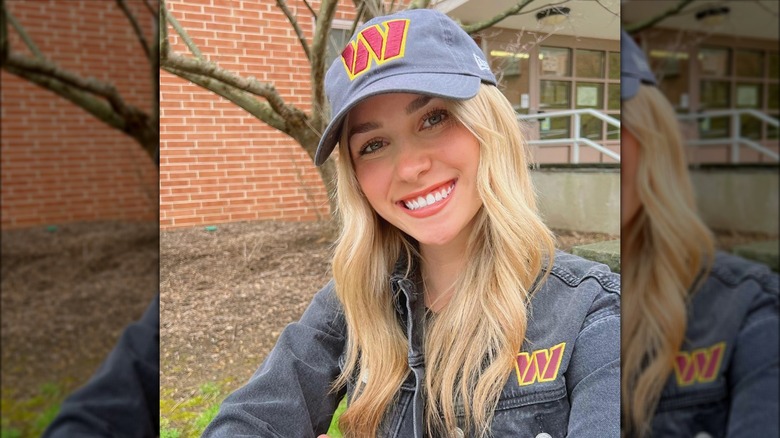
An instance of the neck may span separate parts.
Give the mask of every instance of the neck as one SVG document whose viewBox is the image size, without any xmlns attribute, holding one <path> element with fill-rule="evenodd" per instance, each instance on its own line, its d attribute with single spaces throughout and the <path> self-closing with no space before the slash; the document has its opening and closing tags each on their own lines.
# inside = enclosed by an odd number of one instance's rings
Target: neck
<svg viewBox="0 0 780 438">
<path fill-rule="evenodd" d="M 432 311 L 437 312 L 447 305 L 453 294 L 456 281 L 466 264 L 466 253 L 467 241 L 452 241 L 444 245 L 423 245 L 420 249 L 422 260 L 422 274 L 425 287 L 425 305 Z"/>
</svg>

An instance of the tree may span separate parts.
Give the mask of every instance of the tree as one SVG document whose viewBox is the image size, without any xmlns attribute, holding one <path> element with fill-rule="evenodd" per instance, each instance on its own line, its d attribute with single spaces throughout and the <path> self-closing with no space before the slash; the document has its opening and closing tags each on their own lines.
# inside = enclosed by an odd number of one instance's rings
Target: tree
<svg viewBox="0 0 780 438">
<path fill-rule="evenodd" d="M 116 4 L 128 20 L 150 64 L 149 74 L 154 97 L 152 107 L 145 111 L 126 102 L 113 84 L 90 77 L 86 77 L 60 67 L 41 52 L 25 30 L 16 20 L 7 8 L 4 0 L 0 0 L 0 59 L 2 68 L 10 73 L 36 84 L 55 93 L 87 111 L 101 121 L 133 138 L 156 163 L 158 161 L 159 143 L 159 108 L 156 97 L 159 93 L 159 61 L 157 40 L 159 39 L 157 22 L 158 10 L 151 0 L 143 0 L 144 7 L 154 19 L 154 39 L 149 43 L 136 17 L 128 6 L 125 0 L 115 0 Z M 18 34 L 33 56 L 15 52 L 11 50 L 8 37 L 8 27 L 9 23 Z"/>
</svg>

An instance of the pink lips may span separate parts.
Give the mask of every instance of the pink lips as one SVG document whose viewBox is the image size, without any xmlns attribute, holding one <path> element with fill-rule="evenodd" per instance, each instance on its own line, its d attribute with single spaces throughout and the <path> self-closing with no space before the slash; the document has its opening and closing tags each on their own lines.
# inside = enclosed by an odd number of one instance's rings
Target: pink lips
<svg viewBox="0 0 780 438">
<path fill-rule="evenodd" d="M 434 215 L 446 206 L 452 197 L 455 187 L 457 184 L 457 178 L 441 184 L 436 185 L 408 196 L 402 201 L 396 202 L 404 211 L 411 216 L 417 218 L 422 218 Z M 424 199 L 428 199 L 427 205 L 421 206 L 411 209 L 406 205 L 412 203 L 416 204 L 420 198 Z M 439 195 L 438 199 L 434 198 L 434 194 Z M 440 197 L 441 192 L 446 194 Z M 432 202 L 429 201 L 433 198 Z"/>
</svg>

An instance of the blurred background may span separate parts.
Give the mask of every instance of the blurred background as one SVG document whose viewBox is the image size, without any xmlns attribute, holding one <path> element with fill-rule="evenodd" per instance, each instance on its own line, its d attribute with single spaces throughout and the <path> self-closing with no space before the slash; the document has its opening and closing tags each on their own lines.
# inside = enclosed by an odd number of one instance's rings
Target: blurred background
<svg viewBox="0 0 780 438">
<path fill-rule="evenodd" d="M 158 171 L 155 163 L 158 146 L 157 88 L 158 82 L 155 42 L 156 2 L 140 0 L 114 1 L 45 1 L 3 0 L 2 5 L 2 68 L 0 72 L 2 112 L 2 307 L 2 437 L 38 436 L 55 416 L 64 397 L 86 382 L 116 343 L 123 328 L 139 318 L 158 290 Z"/>
<path fill-rule="evenodd" d="M 720 247 L 763 262 L 778 270 L 778 160 L 778 102 L 780 82 L 778 44 L 778 1 L 707 1 L 699 0 L 684 2 L 669 0 L 651 2 L 625 0 L 621 3 L 623 26 L 638 43 L 646 56 L 662 92 L 674 108 L 686 141 L 686 151 L 699 211 L 706 224 L 716 232 Z M 651 19 L 682 6 L 681 9 L 653 24 Z"/>
</svg>

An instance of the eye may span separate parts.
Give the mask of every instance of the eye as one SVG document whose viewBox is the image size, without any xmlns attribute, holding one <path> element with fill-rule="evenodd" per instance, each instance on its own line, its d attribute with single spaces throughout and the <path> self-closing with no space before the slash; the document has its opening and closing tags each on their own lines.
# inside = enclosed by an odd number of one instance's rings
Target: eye
<svg viewBox="0 0 780 438">
<path fill-rule="evenodd" d="M 445 109 L 436 109 L 427 113 L 423 118 L 422 129 L 429 129 L 441 124 L 446 121 L 449 117 L 449 112 Z"/>
<path fill-rule="evenodd" d="M 367 142 L 361 147 L 359 151 L 359 155 L 365 155 L 373 153 L 382 148 L 385 144 L 384 140 L 378 139 L 372 139 Z"/>
</svg>

